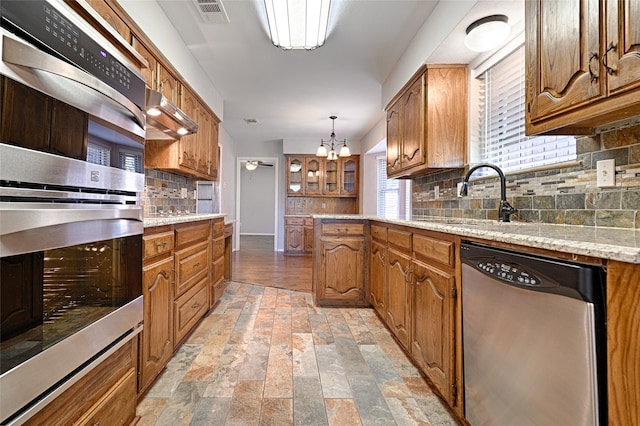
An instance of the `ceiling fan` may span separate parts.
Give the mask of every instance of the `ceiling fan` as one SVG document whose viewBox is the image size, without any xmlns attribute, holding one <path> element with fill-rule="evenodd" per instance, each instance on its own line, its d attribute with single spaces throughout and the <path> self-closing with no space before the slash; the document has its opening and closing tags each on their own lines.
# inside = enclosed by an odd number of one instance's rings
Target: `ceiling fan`
<svg viewBox="0 0 640 426">
<path fill-rule="evenodd" d="M 245 165 L 246 169 L 252 171 L 250 170 L 255 170 L 258 166 L 269 167 L 273 167 L 273 164 L 257 160 L 248 160 Z"/>
</svg>

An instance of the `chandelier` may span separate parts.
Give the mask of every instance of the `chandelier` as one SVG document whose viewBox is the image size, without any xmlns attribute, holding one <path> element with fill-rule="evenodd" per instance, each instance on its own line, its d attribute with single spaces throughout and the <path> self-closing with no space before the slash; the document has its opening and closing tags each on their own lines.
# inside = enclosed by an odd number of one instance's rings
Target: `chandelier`
<svg viewBox="0 0 640 426">
<path fill-rule="evenodd" d="M 335 133 L 335 120 L 338 116 L 332 116 L 328 117 L 332 120 L 332 132 L 329 140 L 321 139 L 321 143 L 316 153 L 316 156 L 321 157 L 325 157 L 329 160 L 335 160 L 339 157 L 349 157 L 351 154 L 346 142 L 346 139 L 340 140 L 336 140 Z M 340 146 L 341 143 L 342 147 L 340 149 L 339 154 L 336 153 L 336 145 Z M 325 146 L 325 142 L 328 146 L 330 143 L 330 148 L 327 152 L 327 146 Z"/>
</svg>

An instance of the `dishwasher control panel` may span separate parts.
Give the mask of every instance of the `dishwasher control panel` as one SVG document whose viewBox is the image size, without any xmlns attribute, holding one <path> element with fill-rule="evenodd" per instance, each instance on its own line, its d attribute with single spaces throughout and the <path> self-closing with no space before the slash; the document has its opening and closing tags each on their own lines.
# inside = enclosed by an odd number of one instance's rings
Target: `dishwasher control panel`
<svg viewBox="0 0 640 426">
<path fill-rule="evenodd" d="M 477 268 L 488 274 L 502 280 L 517 284 L 529 286 L 538 286 L 541 284 L 541 280 L 532 274 L 522 270 L 516 267 L 499 262 L 482 261 L 477 263 Z"/>
</svg>

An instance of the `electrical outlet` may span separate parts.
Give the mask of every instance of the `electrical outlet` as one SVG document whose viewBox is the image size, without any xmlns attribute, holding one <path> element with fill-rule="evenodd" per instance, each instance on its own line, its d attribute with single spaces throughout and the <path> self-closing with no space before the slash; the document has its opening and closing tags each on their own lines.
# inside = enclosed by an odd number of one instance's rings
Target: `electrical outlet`
<svg viewBox="0 0 640 426">
<path fill-rule="evenodd" d="M 434 197 L 435 199 L 439 199 L 440 197 L 439 186 L 437 185 L 435 186 L 434 187 Z"/>
<path fill-rule="evenodd" d="M 597 161 L 597 187 L 611 187 L 615 186 L 615 159 L 609 159 L 607 160 L 603 160 Z"/>
<path fill-rule="evenodd" d="M 321 204 L 321 208 L 324 209 L 325 209 L 326 205 L 324 202 Z"/>
<path fill-rule="evenodd" d="M 186 197 L 187 199 L 188 191 L 187 193 L 187 188 L 181 188 L 181 198 L 185 199 Z"/>
<path fill-rule="evenodd" d="M 463 183 L 462 182 L 458 182 L 457 185 L 457 197 L 462 197 L 461 193 L 460 195 L 463 185 Z"/>
</svg>

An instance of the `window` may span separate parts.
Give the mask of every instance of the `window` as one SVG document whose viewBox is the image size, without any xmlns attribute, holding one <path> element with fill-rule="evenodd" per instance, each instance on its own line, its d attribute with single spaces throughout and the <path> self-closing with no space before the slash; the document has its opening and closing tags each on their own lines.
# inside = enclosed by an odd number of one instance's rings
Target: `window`
<svg viewBox="0 0 640 426">
<path fill-rule="evenodd" d="M 135 172 L 139 173 L 143 173 L 143 158 L 141 154 L 129 152 L 120 151 L 120 168 L 127 171 Z"/>
<path fill-rule="evenodd" d="M 88 145 L 87 158 L 87 162 L 100 165 L 107 166 L 111 165 L 110 159 L 111 155 L 111 152 L 109 148 L 102 145 L 97 144 L 89 142 Z"/>
<path fill-rule="evenodd" d="M 385 157 L 377 157 L 377 216 L 390 219 L 402 219 L 409 220 L 411 217 L 411 181 L 400 179 L 387 179 L 386 169 L 387 165 Z"/>
<path fill-rule="evenodd" d="M 525 94 L 525 81 L 524 46 L 521 46 L 477 77 L 478 109 L 478 127 L 477 132 L 479 143 L 478 161 L 496 164 L 506 172 L 534 168 L 576 159 L 576 145 L 574 136 L 525 136 L 525 116 L 524 112 Z"/>
</svg>

